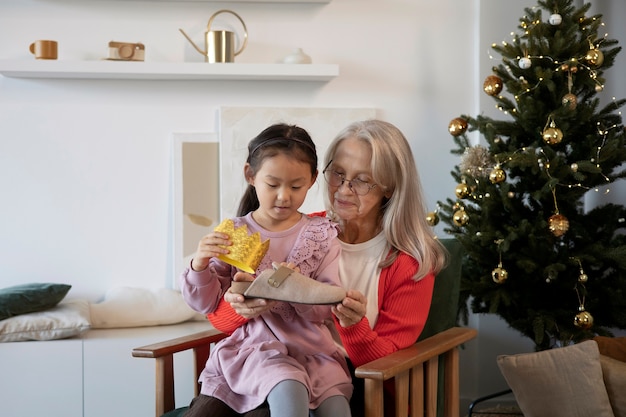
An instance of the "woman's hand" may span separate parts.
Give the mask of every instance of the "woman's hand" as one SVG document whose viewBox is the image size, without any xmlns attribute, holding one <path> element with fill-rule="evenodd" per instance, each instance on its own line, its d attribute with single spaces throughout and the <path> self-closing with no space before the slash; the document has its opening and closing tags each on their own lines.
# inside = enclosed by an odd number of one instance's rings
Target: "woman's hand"
<svg viewBox="0 0 626 417">
<path fill-rule="evenodd" d="M 215 231 L 208 234 L 201 239 L 198 245 L 197 250 L 191 262 L 191 268 L 195 271 L 199 272 L 207 268 L 209 261 L 212 257 L 216 257 L 223 254 L 228 254 L 229 250 L 221 246 L 229 246 L 233 244 L 229 239 L 229 235 Z"/>
<path fill-rule="evenodd" d="M 229 303 L 236 313 L 247 319 L 251 319 L 257 317 L 272 308 L 277 301 L 268 300 L 259 298 L 252 298 L 246 299 L 243 295 L 234 293 L 229 290 L 224 295 L 224 300 Z M 234 275 L 233 280 L 238 282 L 247 281 L 249 282 L 254 280 L 253 276 L 247 273 L 239 271 Z"/>
<path fill-rule="evenodd" d="M 361 319 L 365 316 L 366 312 L 367 300 L 363 294 L 355 290 L 348 290 L 346 297 L 340 304 L 332 307 L 332 312 L 337 318 L 341 326 L 345 328 L 353 325 L 361 321 Z"/>
</svg>

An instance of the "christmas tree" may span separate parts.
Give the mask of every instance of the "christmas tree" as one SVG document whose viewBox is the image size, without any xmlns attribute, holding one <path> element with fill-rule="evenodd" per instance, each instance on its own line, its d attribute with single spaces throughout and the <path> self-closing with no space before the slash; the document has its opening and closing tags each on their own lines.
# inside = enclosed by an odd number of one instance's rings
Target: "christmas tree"
<svg viewBox="0 0 626 417">
<path fill-rule="evenodd" d="M 455 236 L 465 248 L 460 310 L 465 319 L 470 312 L 498 314 L 512 328 L 534 341 L 536 350 L 582 341 L 597 334 L 611 336 L 611 329 L 626 327 L 626 206 L 608 202 L 594 208 L 585 208 L 584 198 L 587 193 L 608 192 L 615 181 L 626 177 L 626 150 L 625 133 L 619 109 L 626 101 L 613 99 L 601 107 L 599 98 L 605 88 L 603 73 L 612 66 L 620 48 L 618 42 L 598 33 L 603 26 L 601 15 L 589 16 L 590 3 L 577 8 L 571 0 L 547 0 L 527 9 L 511 41 L 491 46 L 500 58 L 484 80 L 483 91 L 494 100 L 503 120 L 482 116 L 461 115 L 450 122 L 448 129 L 457 147 L 451 151 L 462 158 L 451 174 L 457 182 L 455 197 L 439 203 L 436 211 L 429 213 L 428 220 L 433 226 L 441 218 L 445 223 L 445 231 Z M 472 145 L 467 135 L 478 130 L 482 145 Z"/>
</svg>

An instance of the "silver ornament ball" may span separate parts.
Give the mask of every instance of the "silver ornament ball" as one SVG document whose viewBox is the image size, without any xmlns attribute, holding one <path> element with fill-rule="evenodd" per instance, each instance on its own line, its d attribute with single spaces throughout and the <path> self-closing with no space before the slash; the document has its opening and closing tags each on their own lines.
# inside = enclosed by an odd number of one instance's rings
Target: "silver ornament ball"
<svg viewBox="0 0 626 417">
<path fill-rule="evenodd" d="M 562 21 L 562 16 L 556 12 L 549 17 L 549 23 L 554 26 L 560 25 Z"/>
<path fill-rule="evenodd" d="M 521 69 L 527 69 L 531 67 L 532 63 L 532 62 L 529 57 L 524 57 L 520 59 L 519 58 L 518 64 Z"/>
</svg>

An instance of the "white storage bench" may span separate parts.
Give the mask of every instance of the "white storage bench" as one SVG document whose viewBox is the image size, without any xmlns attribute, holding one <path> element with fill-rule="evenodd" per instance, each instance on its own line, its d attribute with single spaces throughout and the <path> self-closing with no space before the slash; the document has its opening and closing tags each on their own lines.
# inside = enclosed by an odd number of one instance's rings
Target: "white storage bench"
<svg viewBox="0 0 626 417">
<path fill-rule="evenodd" d="M 92 329 L 74 338 L 48 341 L 31 341 L 0 343 L 0 415 L 9 417 L 29 417 L 40 415 L 55 417 L 110 417 L 115 416 L 154 417 L 154 361 L 131 357 L 133 348 L 205 330 L 212 328 L 208 322 L 189 321 L 172 325 L 110 329 Z M 193 360 L 188 352 L 175 359 L 176 375 L 176 397 L 180 402 L 177 407 L 188 405 L 193 388 Z"/>
</svg>

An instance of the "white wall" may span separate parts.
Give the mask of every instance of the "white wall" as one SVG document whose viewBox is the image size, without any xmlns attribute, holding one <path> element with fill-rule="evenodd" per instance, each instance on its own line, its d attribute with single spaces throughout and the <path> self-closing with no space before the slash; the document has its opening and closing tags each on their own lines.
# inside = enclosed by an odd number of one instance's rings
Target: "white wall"
<svg viewBox="0 0 626 417">
<path fill-rule="evenodd" d="M 146 45 L 146 61 L 202 61 L 202 56 L 193 50 L 178 31 L 178 27 L 200 40 L 210 15 L 226 6 L 241 15 L 249 30 L 249 46 L 235 60 L 242 63 L 272 63 L 300 46 L 318 63 L 339 64 L 340 76 L 328 83 L 191 81 L 91 81 L 0 78 L 0 187 L 3 197 L 1 208 L 0 286 L 35 280 L 56 280 L 73 284 L 71 295 L 97 299 L 113 285 L 161 286 L 171 282 L 167 266 L 171 245 L 168 227 L 171 211 L 170 186 L 170 135 L 174 132 L 214 132 L 217 106 L 276 106 L 373 107 L 380 110 L 379 116 L 397 124 L 411 141 L 426 185 L 430 207 L 448 195 L 453 186 L 449 172 L 456 159 L 449 154 L 448 120 L 472 103 L 472 36 L 475 14 L 473 3 L 413 1 L 337 0 L 327 4 L 301 4 L 39 0 L 3 0 L 0 4 L 0 59 L 32 59 L 27 46 L 36 39 L 52 38 L 59 41 L 59 60 L 99 59 L 107 55 L 109 40 L 140 41 Z M 462 62 L 462 73 L 452 75 Z M 451 55 L 447 45 L 455 47 Z"/>
<path fill-rule="evenodd" d="M 72 284 L 71 296 L 98 300 L 106 290 L 116 285 L 163 286 L 171 282 L 168 265 L 171 261 L 171 133 L 215 131 L 217 106 L 262 106 L 373 107 L 379 109 L 379 116 L 401 127 L 411 142 L 431 210 L 436 202 L 452 195 L 455 185 L 449 173 L 458 159 L 449 153 L 453 143 L 447 129 L 449 120 L 463 113 L 476 114 L 483 110 L 482 84 L 488 45 L 507 38 L 524 9 L 499 0 L 466 1 L 446 0 L 335 0 L 326 4 L 212 3 L 108 1 L 90 0 L 1 0 L 0 5 L 0 59 L 32 59 L 27 46 L 36 39 L 52 38 L 59 41 L 59 60 L 99 59 L 106 56 L 108 40 L 140 41 L 146 44 L 146 61 L 202 61 L 202 57 L 192 50 L 177 29 L 181 28 L 199 40 L 210 14 L 225 6 L 240 14 L 249 28 L 249 46 L 235 61 L 243 63 L 275 62 L 299 46 L 318 63 L 340 64 L 340 76 L 327 83 L 190 81 L 114 81 L 17 79 L 0 76 L 0 287 L 35 281 L 58 281 Z M 505 385 L 495 366 L 495 354 L 529 350 L 529 344 L 494 317 L 472 317 L 471 325 L 478 328 L 481 336 L 464 350 L 462 396 L 467 399 L 497 391 Z"/>
</svg>

